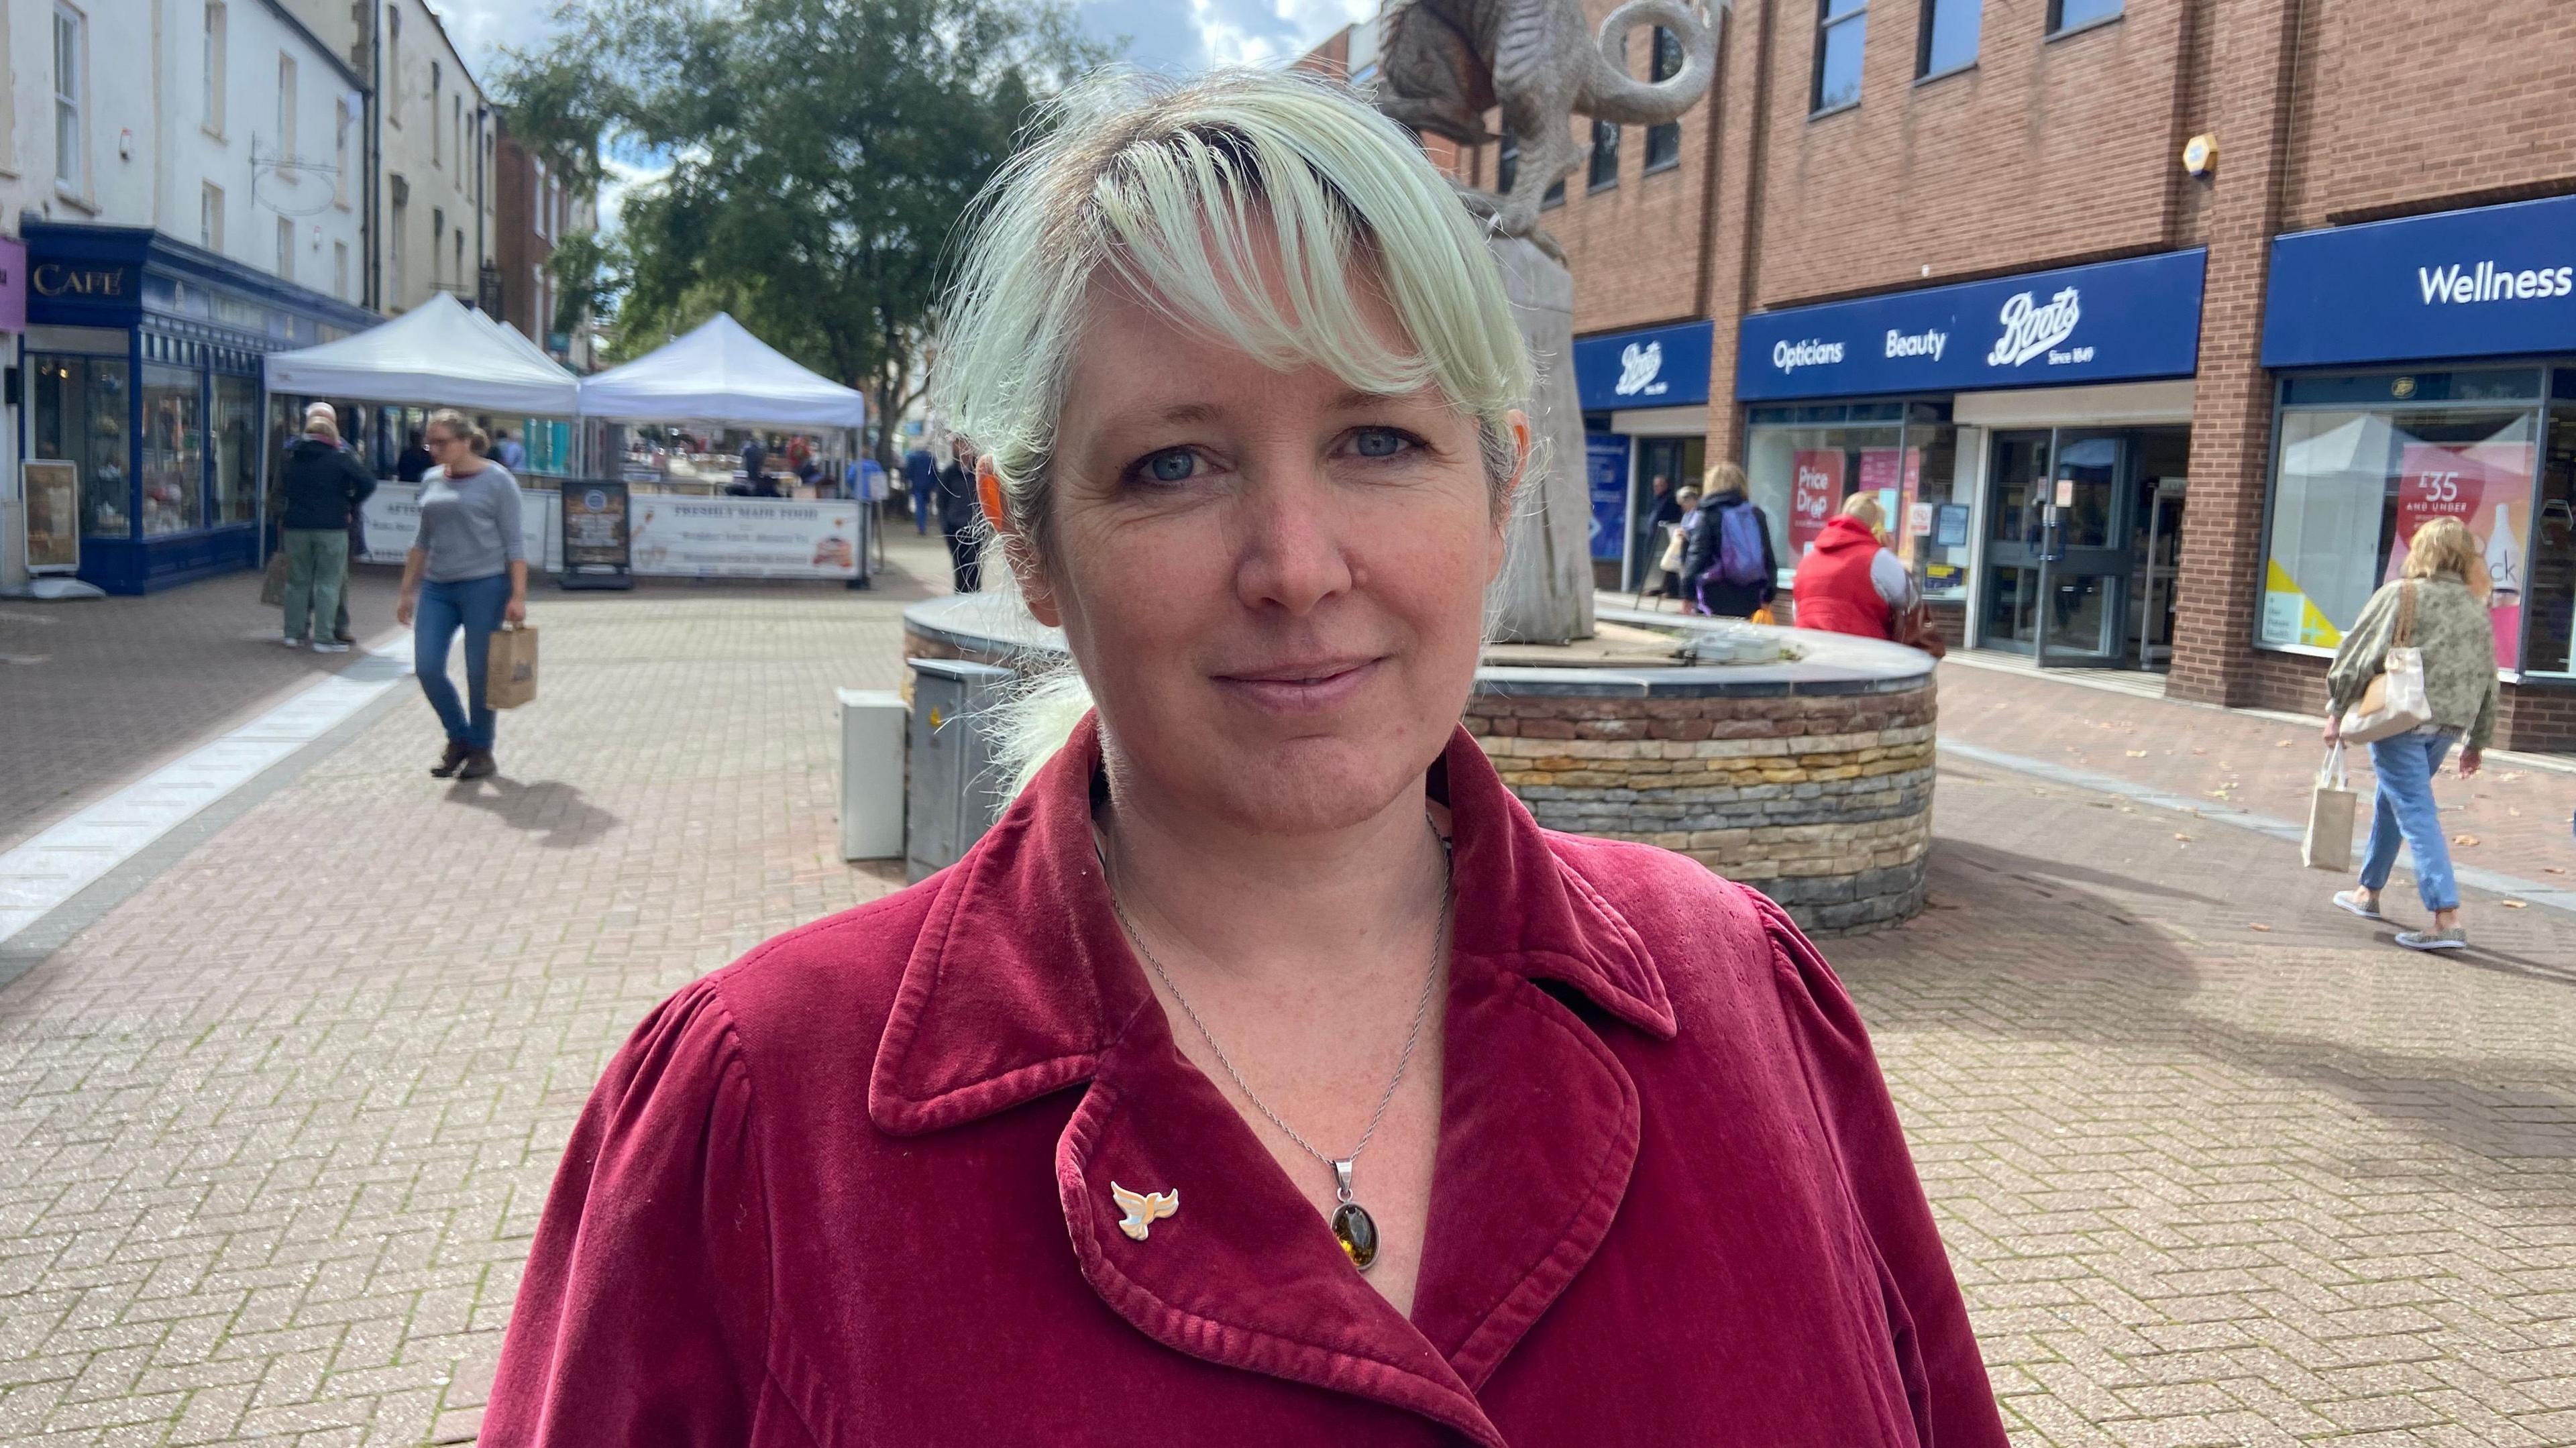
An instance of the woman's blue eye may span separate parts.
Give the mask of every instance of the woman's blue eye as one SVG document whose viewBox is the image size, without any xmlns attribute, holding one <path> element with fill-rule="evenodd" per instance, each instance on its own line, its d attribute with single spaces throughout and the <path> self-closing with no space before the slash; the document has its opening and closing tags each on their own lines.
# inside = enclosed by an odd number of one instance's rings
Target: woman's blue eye
<svg viewBox="0 0 2576 1448">
<path fill-rule="evenodd" d="M 1176 449 L 1156 454 L 1147 459 L 1144 466 L 1145 475 L 1157 482 L 1174 483 L 1188 480 L 1195 470 L 1196 460 L 1194 454 L 1184 449 Z"/>
<path fill-rule="evenodd" d="M 1354 448 L 1360 456 L 1372 458 L 1388 458 L 1396 455 L 1404 448 L 1406 440 L 1403 434 L 1390 429 L 1374 428 L 1361 431 L 1355 435 Z"/>
</svg>

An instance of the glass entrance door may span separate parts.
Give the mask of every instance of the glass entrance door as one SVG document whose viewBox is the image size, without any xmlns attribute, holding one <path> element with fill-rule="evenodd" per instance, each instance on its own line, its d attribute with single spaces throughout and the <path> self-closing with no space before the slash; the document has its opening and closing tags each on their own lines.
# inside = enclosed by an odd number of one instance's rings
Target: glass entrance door
<svg viewBox="0 0 2576 1448">
<path fill-rule="evenodd" d="M 2043 666 L 2118 667 L 2127 657 L 2123 623 L 2133 561 L 2129 527 L 2133 473 L 2127 437 L 2119 432 L 2057 429 L 1998 433 L 1994 439 L 1988 486 L 1988 529 L 1982 609 L 1985 646 L 2029 654 Z"/>
</svg>

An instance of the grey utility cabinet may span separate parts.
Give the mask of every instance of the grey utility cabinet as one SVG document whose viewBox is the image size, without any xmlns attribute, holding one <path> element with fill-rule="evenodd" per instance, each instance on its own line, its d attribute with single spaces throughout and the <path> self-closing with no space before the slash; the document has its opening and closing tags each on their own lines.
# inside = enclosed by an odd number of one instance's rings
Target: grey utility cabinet
<svg viewBox="0 0 2576 1448">
<path fill-rule="evenodd" d="M 907 879 L 915 882 L 957 861 L 994 822 L 1006 802 L 989 732 L 990 711 L 1002 701 L 1014 675 L 1003 668 L 956 660 L 912 658 L 914 693 L 908 739 Z"/>
</svg>

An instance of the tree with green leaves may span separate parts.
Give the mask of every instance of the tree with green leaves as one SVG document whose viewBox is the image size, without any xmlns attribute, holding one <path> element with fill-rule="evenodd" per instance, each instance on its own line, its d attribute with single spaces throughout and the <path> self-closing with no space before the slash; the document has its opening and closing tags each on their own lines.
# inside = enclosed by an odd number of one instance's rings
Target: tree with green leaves
<svg viewBox="0 0 2576 1448">
<path fill-rule="evenodd" d="M 616 350 L 638 353 L 720 309 L 807 366 L 868 393 L 879 424 L 879 459 L 893 467 L 891 425 L 919 395 L 924 351 L 937 325 L 944 251 L 976 194 L 1009 154 L 1039 100 L 1114 54 L 1080 35 L 1061 0 L 751 0 L 718 8 L 698 0 L 582 0 L 557 10 L 558 35 L 544 51 L 509 55 L 499 81 L 514 131 L 597 184 L 605 153 L 667 161 L 667 174 L 638 186 L 624 202 L 621 247 L 578 257 L 593 305 L 617 293 Z"/>
</svg>

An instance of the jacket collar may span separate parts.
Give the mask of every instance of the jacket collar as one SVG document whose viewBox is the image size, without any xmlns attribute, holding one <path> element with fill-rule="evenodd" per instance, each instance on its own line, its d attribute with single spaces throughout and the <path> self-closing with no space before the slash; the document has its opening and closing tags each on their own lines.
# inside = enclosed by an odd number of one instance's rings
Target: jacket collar
<svg viewBox="0 0 2576 1448">
<path fill-rule="evenodd" d="M 1096 1075 L 1101 1057 L 1154 1001 L 1119 929 L 1090 835 L 1093 783 L 1101 758 L 1096 716 L 1086 716 L 1057 755 L 969 853 L 932 886 L 938 892 L 907 963 L 870 1078 L 870 1113 L 877 1127 L 902 1136 L 940 1130 L 997 1112 Z M 1661 1040 L 1674 1036 L 1676 1023 L 1663 983 L 1636 931 L 1551 852 L 1544 832 L 1506 788 L 1474 739 L 1460 728 L 1434 768 L 1448 786 L 1456 886 L 1452 955 L 1483 957 L 1505 971 L 1569 985 L 1603 1011 Z"/>
</svg>

